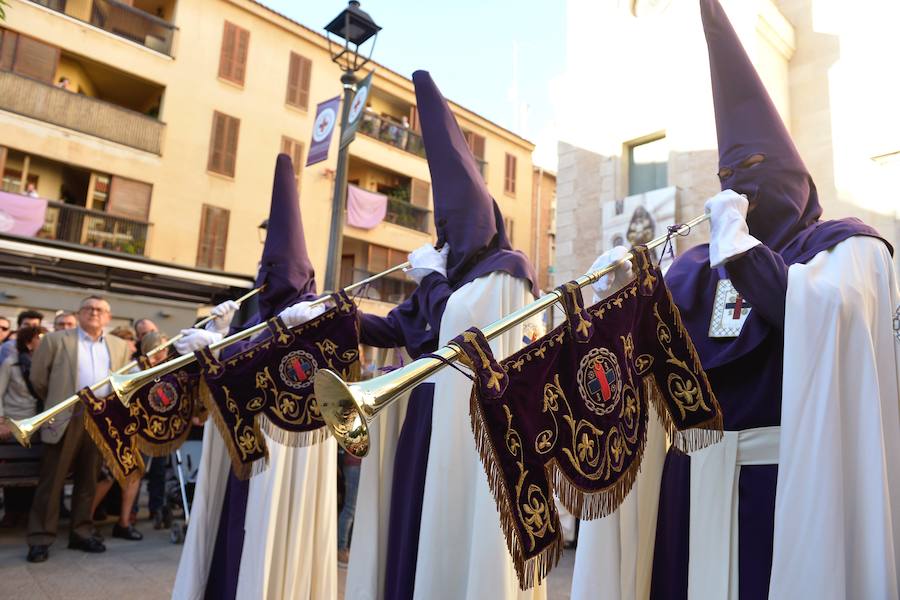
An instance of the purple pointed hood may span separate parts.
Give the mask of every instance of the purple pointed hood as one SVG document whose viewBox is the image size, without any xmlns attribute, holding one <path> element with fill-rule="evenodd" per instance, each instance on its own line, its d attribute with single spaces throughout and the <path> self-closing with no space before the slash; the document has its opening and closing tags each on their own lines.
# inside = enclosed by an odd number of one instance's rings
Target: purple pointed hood
<svg viewBox="0 0 900 600">
<path fill-rule="evenodd" d="M 434 202 L 434 216 L 439 246 L 446 242 L 450 244 L 447 271 L 448 280 L 456 287 L 494 271 L 505 271 L 532 283 L 533 292 L 538 295 L 534 285 L 536 278 L 529 261 L 521 252 L 513 251 L 504 228 L 502 215 L 485 184 L 473 155 L 449 106 L 427 71 L 414 72 L 412 78 L 415 86 L 417 105 L 432 183 Z"/>
<path fill-rule="evenodd" d="M 719 153 L 719 173 L 722 189 L 732 189 L 750 198 L 752 208 L 747 218 L 751 234 L 773 250 L 781 251 L 802 231 L 817 221 L 822 213 L 814 183 L 781 118 L 718 0 L 701 0 L 701 15 L 708 46 Z"/>
<path fill-rule="evenodd" d="M 855 218 L 820 222 L 822 212 L 815 185 L 782 120 L 718 0 L 700 0 L 701 15 L 708 48 L 719 151 L 719 176 L 722 188 L 746 194 L 750 201 L 747 223 L 751 234 L 781 256 L 786 265 L 804 263 L 817 254 L 856 234 L 880 237 L 876 231 Z M 712 368 L 732 362 L 752 351 L 772 332 L 772 327 L 755 312 L 751 312 L 739 336 L 733 339 L 710 339 L 708 332 L 716 286 L 720 277 L 725 277 L 724 269 L 710 270 L 708 244 L 691 248 L 671 265 L 666 277 L 671 292 L 681 311 L 682 318 L 693 339 L 704 368 Z"/>
<path fill-rule="evenodd" d="M 265 288 L 259 295 L 259 316 L 263 319 L 268 319 L 305 296 L 314 295 L 316 291 L 314 270 L 307 252 L 294 171 L 290 157 L 285 154 L 278 154 L 276 161 L 272 197 L 265 243 L 256 281 L 257 287 L 265 284 Z"/>
</svg>

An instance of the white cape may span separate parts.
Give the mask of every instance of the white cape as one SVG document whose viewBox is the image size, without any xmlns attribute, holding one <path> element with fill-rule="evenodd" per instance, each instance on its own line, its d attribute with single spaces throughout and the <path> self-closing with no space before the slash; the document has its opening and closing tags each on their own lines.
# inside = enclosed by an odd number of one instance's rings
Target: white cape
<svg viewBox="0 0 900 600">
<path fill-rule="evenodd" d="M 639 474 L 632 488 L 618 509 L 604 518 L 581 522 L 578 537 L 571 592 L 571 600 L 645 600 L 649 597 L 661 477 L 666 450 L 665 433 L 651 404 L 650 407 L 647 439 Z"/>
<path fill-rule="evenodd" d="M 245 520 L 245 534 L 236 597 L 273 600 L 287 599 L 300 600 L 337 600 L 337 445 L 333 437 L 314 445 L 297 448 L 279 444 L 265 435 L 269 451 L 269 467 L 251 478 Z"/>
<path fill-rule="evenodd" d="M 405 416 L 409 393 L 407 393 L 384 410 L 369 426 L 370 444 L 369 454 L 362 461 L 347 576 L 344 596 L 348 600 L 382 600 L 386 565 L 393 472 L 398 439 Z M 380 364 L 396 364 L 389 354 Z"/>
<path fill-rule="evenodd" d="M 292 448 L 281 445 L 266 437 L 270 456 L 268 468 L 251 479 L 245 522 L 245 535 L 236 598 L 337 599 L 336 529 L 336 447 L 334 439 L 306 448 Z M 200 600 L 204 598 L 230 466 L 230 459 L 221 436 L 213 423 L 208 420 L 204 430 L 202 455 L 188 530 L 173 589 L 173 600 Z"/>
<path fill-rule="evenodd" d="M 454 369 L 444 368 L 436 374 L 432 429 L 424 494 L 416 573 L 414 597 L 421 600 L 447 599 L 466 600 L 542 599 L 547 596 L 543 585 L 524 592 L 520 592 L 514 568 L 500 525 L 500 517 L 475 445 L 469 417 L 469 404 L 472 382 Z M 496 272 L 467 283 L 452 294 L 443 313 L 440 332 L 441 346 L 473 325 L 482 327 L 508 314 L 533 300 L 527 283 L 506 273 Z M 522 347 L 523 326 L 519 325 L 490 344 L 496 359 L 500 360 Z"/>
<path fill-rule="evenodd" d="M 212 559 L 230 466 L 230 459 L 224 442 L 212 421 L 208 420 L 204 428 L 201 457 L 190 514 L 190 518 L 172 593 L 173 600 L 200 600 L 204 598 L 207 579 Z"/>
<path fill-rule="evenodd" d="M 807 264 L 790 266 L 786 308 L 783 398 L 779 465 L 775 508 L 774 555 L 769 597 L 773 600 L 812 598 L 819 600 L 870 599 L 894 599 L 898 598 L 897 562 L 900 539 L 900 372 L 900 343 L 891 324 L 900 299 L 892 263 L 885 245 L 877 239 L 855 236 L 816 256 Z"/>
</svg>

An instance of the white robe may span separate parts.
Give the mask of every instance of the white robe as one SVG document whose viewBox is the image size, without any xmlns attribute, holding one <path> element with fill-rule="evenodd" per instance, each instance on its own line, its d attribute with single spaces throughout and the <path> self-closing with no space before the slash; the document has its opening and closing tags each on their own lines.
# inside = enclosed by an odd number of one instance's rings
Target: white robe
<svg viewBox="0 0 900 600">
<path fill-rule="evenodd" d="M 205 594 L 206 584 L 214 549 L 230 466 L 230 460 L 225 444 L 211 418 L 204 426 L 201 457 L 190 514 L 190 518 L 177 572 L 172 595 L 173 600 L 202 600 Z"/>
<path fill-rule="evenodd" d="M 776 496 L 773 564 L 769 600 L 807 598 L 842 600 L 898 598 L 897 550 L 900 537 L 900 345 L 891 323 L 900 298 L 890 256 L 882 242 L 859 235 L 819 254 L 806 264 L 790 265 L 786 303 L 783 393 Z M 652 563 L 653 540 L 636 552 L 626 552 L 636 538 L 630 499 L 649 490 L 641 485 L 644 469 L 635 488 L 614 516 L 582 523 L 571 598 L 647 598 L 652 570 L 641 565 Z M 734 589 L 735 571 L 728 577 L 729 561 L 721 552 L 692 552 L 690 570 L 702 574 L 725 569 L 726 585 Z M 726 551 L 736 552 L 736 533 L 726 531 Z M 691 600 L 720 600 L 724 595 L 691 594 Z M 638 574 L 633 592 L 629 589 L 634 571 Z M 658 501 L 658 478 L 651 503 Z M 700 452 L 714 452 L 724 441 Z M 607 590 L 601 581 L 619 586 Z M 638 518 L 641 531 L 646 517 Z M 692 509 L 700 504 L 692 497 Z"/>
<path fill-rule="evenodd" d="M 776 495 L 773 567 L 769 595 L 772 600 L 799 598 L 834 599 L 897 599 L 900 538 L 900 345 L 892 321 L 900 301 L 896 276 L 886 245 L 873 238 L 857 236 L 819 254 L 806 264 L 790 266 L 786 307 L 783 400 L 779 464 Z"/>
<path fill-rule="evenodd" d="M 337 445 L 333 437 L 314 445 L 298 448 L 281 445 L 265 435 L 269 451 L 269 467 L 251 478 L 245 520 L 245 530 L 236 597 L 273 600 L 337 600 Z"/>
<path fill-rule="evenodd" d="M 572 583 L 571 600 L 646 600 L 649 596 L 661 477 L 666 450 L 665 433 L 651 404 L 649 417 L 647 439 L 639 474 L 631 490 L 617 510 L 606 517 L 589 521 L 582 520 L 579 531 Z"/>
<path fill-rule="evenodd" d="M 369 454 L 362 460 L 350 555 L 344 595 L 347 600 L 381 600 L 383 596 L 387 551 L 394 463 L 399 435 L 405 416 L 409 392 L 388 407 L 369 425 L 370 445 Z M 385 364 L 396 364 L 389 356 L 380 363 Z"/>
<path fill-rule="evenodd" d="M 281 445 L 266 437 L 270 456 L 268 468 L 251 479 L 245 521 L 245 533 L 236 598 L 337 599 L 336 529 L 336 448 L 334 439 L 306 448 L 292 448 Z M 206 585 L 215 545 L 231 460 L 219 432 L 210 419 L 204 428 L 203 449 L 188 530 L 172 593 L 173 600 L 202 600 L 205 595 Z"/>
<path fill-rule="evenodd" d="M 514 568 L 500 525 L 500 517 L 475 445 L 469 417 L 469 404 L 472 382 L 454 369 L 444 368 L 436 374 L 432 429 L 423 502 L 415 583 L 414 598 L 422 600 L 448 599 L 465 600 L 541 599 L 547 596 L 543 585 L 524 592 L 520 591 Z M 441 346 L 471 326 L 484 326 L 508 314 L 533 300 L 527 283 L 506 273 L 496 272 L 465 284 L 451 295 L 443 314 L 439 338 Z M 523 326 L 519 325 L 490 344 L 497 361 L 522 348 Z"/>
</svg>

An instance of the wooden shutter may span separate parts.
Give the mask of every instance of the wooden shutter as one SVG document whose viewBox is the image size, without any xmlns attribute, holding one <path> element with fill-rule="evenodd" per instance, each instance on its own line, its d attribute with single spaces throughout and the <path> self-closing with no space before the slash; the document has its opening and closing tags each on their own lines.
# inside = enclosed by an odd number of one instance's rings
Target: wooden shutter
<svg viewBox="0 0 900 600">
<path fill-rule="evenodd" d="M 469 147 L 475 157 L 483 161 L 485 154 L 485 138 L 470 131 L 464 131 L 464 136 Z"/>
<path fill-rule="evenodd" d="M 312 64 L 311 60 L 292 51 L 290 55 L 288 79 L 286 98 L 286 103 L 304 110 L 308 110 L 310 90 L 310 84 Z"/>
<path fill-rule="evenodd" d="M 430 186 L 428 182 L 414 178 L 412 178 L 410 201 L 413 205 L 424 208 L 428 208 L 429 204 Z"/>
<path fill-rule="evenodd" d="M 389 266 L 389 249 L 383 246 L 373 244 L 369 244 L 368 251 L 367 270 L 372 273 L 377 273 L 387 269 Z"/>
<path fill-rule="evenodd" d="M 513 219 L 504 216 L 504 225 L 508 239 L 510 244 L 514 244 L 514 223 Z"/>
<path fill-rule="evenodd" d="M 233 177 L 236 169 L 236 157 L 239 134 L 240 120 L 214 110 L 208 165 L 208 170 Z"/>
<path fill-rule="evenodd" d="M 409 113 L 409 128 L 416 133 L 421 133 L 421 130 L 419 114 L 416 105 L 411 105 Z"/>
<path fill-rule="evenodd" d="M 504 189 L 506 193 L 515 195 L 516 191 L 516 172 L 517 160 L 515 156 L 507 153 L 505 156 L 505 166 Z"/>
<path fill-rule="evenodd" d="M 29 37 L 18 34 L 15 46 L 12 69 L 16 73 L 47 83 L 52 83 L 56 73 L 59 55 L 59 49 Z M 3 49 L 4 55 L 7 51 L 5 39 Z"/>
<path fill-rule="evenodd" d="M 282 136 L 282 143 L 281 152 L 287 154 L 291 159 L 297 184 L 298 192 L 300 187 L 300 181 L 303 165 L 303 160 L 304 144 L 297 140 L 286 136 Z"/>
<path fill-rule="evenodd" d="M 214 269 L 224 269 L 227 238 L 230 215 L 230 211 L 219 207 L 203 204 L 202 209 L 199 242 L 198 246 L 197 263 L 198 267 Z"/>
<path fill-rule="evenodd" d="M 8 30 L 0 29 L 0 69 L 5 70 L 11 70 L 13 65 L 15 53 L 15 47 L 17 39 L 17 34 Z"/>
<path fill-rule="evenodd" d="M 219 77 L 240 85 L 244 84 L 249 47 L 250 32 L 225 20 L 220 56 Z"/>
<path fill-rule="evenodd" d="M 113 175 L 111 181 L 108 199 L 107 212 L 116 215 L 139 221 L 148 221 L 152 185 L 146 183 Z"/>
</svg>

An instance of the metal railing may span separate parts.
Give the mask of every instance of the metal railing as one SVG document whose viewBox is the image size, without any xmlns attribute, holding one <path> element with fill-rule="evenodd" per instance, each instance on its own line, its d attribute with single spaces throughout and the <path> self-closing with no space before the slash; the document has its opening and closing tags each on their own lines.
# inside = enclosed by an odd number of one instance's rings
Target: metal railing
<svg viewBox="0 0 900 600">
<path fill-rule="evenodd" d="M 429 231 L 430 210 L 414 205 L 407 201 L 388 196 L 388 201 L 385 221 L 411 229 L 426 233 L 430 232 Z"/>
<path fill-rule="evenodd" d="M 115 0 L 94 0 L 91 6 L 90 24 L 100 29 L 129 40 L 166 55 L 171 55 L 175 25 L 141 10 Z M 66 0 L 27 0 L 33 3 L 67 15 L 73 18 L 78 18 L 66 11 Z"/>
<path fill-rule="evenodd" d="M 175 26 L 166 21 L 143 11 L 113 0 L 94 0 L 91 12 L 91 24 L 104 30 L 137 43 L 164 54 L 171 55 L 172 42 Z"/>
<path fill-rule="evenodd" d="M 425 150 L 421 135 L 401 124 L 392 121 L 370 112 L 364 112 L 358 131 L 363 134 L 423 158 L 425 157 Z"/>
<path fill-rule="evenodd" d="M 41 238 L 57 240 L 134 255 L 144 255 L 149 231 L 151 224 L 77 206 L 57 201 L 49 200 L 44 225 L 36 236 Z"/>
<path fill-rule="evenodd" d="M 161 140 L 165 124 L 153 118 L 102 100 L 78 94 L 7 71 L 0 71 L 0 109 L 16 113 L 156 154 L 160 154 Z"/>
<path fill-rule="evenodd" d="M 401 303 L 415 291 L 417 285 L 400 273 L 385 276 L 359 290 L 357 295 L 366 298 L 396 304 Z M 340 286 L 345 287 L 353 283 L 361 281 L 375 274 L 375 273 L 363 269 L 353 268 L 351 281 L 342 281 Z"/>
</svg>

